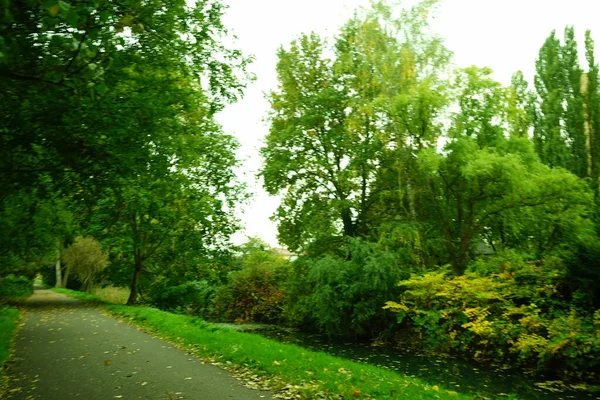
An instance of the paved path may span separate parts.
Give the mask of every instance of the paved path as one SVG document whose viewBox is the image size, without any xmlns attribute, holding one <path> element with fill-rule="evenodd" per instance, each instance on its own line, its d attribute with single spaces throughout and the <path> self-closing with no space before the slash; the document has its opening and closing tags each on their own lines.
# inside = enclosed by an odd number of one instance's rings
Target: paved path
<svg viewBox="0 0 600 400">
<path fill-rule="evenodd" d="M 208 364 L 166 343 L 117 320 L 82 302 L 45 290 L 39 290 L 26 302 L 22 324 L 17 335 L 15 354 L 9 368 L 10 388 L 8 400 L 56 400 L 165 399 L 238 400 L 271 399 L 270 393 L 247 388 L 227 372 L 215 366 Z"/>
</svg>

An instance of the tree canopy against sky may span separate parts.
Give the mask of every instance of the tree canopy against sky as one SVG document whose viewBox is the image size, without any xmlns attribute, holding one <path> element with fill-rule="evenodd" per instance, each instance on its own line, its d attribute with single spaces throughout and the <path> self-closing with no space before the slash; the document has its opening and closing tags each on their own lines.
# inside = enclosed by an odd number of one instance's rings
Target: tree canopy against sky
<svg viewBox="0 0 600 400">
<path fill-rule="evenodd" d="M 577 48 L 572 27 L 565 30 L 564 46 L 552 33 L 540 51 L 534 94 L 520 72 L 514 75 L 511 87 L 505 87 L 491 78 L 490 68 L 450 68 L 450 53 L 427 27 L 434 2 L 423 2 L 397 15 L 381 4 L 351 19 L 340 31 L 331 46 L 316 34 L 305 35 L 279 51 L 279 88 L 271 93 L 270 132 L 262 149 L 264 164 L 261 174 L 268 192 L 282 195 L 282 203 L 274 218 L 279 224 L 279 239 L 294 250 L 319 254 L 339 247 L 345 238 L 358 237 L 371 240 L 410 231 L 408 247 L 419 253 L 423 265 L 450 262 L 456 274 L 462 274 L 473 256 L 474 246 L 483 240 L 495 247 L 515 246 L 517 237 L 530 244 L 519 247 L 541 257 L 587 230 L 590 202 L 588 188 L 564 170 L 586 178 L 591 172 L 590 129 L 585 130 L 585 109 L 595 110 L 585 102 L 581 86 L 583 71 L 578 65 Z M 521 212 L 535 215 L 543 228 L 533 234 L 533 225 L 513 223 L 519 220 L 535 223 Z M 567 220 L 582 222 L 568 227 Z"/>
<path fill-rule="evenodd" d="M 245 70 L 248 61 L 239 50 L 224 46 L 227 32 L 221 22 L 223 7 L 220 1 L 172 2 L 167 6 L 161 1 L 143 2 L 134 0 L 105 2 L 27 1 L 18 4 L 9 2 L 1 4 L 0 53 L 0 105 L 4 117 L 0 127 L 0 176 L 2 212 L 15 218 L 13 204 L 24 196 L 31 199 L 22 219 L 43 215 L 41 206 L 56 197 L 68 203 L 68 211 L 77 218 L 79 232 L 102 231 L 115 225 L 114 216 L 132 229 L 134 269 L 132 303 L 141 269 L 141 248 L 157 246 L 139 234 L 141 220 L 152 221 L 150 231 L 158 231 L 164 224 L 171 223 L 169 232 L 182 234 L 182 225 L 173 221 L 187 220 L 186 230 L 211 232 L 221 242 L 230 235 L 234 221 L 232 214 L 234 201 L 241 197 L 233 176 L 235 140 L 223 134 L 213 115 L 241 95 L 247 78 Z M 61 233 L 59 228 L 46 228 L 51 239 L 46 244 L 46 253 L 56 251 L 54 243 L 72 240 L 75 232 Z M 104 220 L 100 229 L 98 212 L 111 203 L 111 219 Z M 28 233 L 17 225 L 6 225 L 12 237 L 22 237 Z M 140 205 L 133 214 L 125 212 L 135 204 L 153 205 L 152 213 Z M 190 207 L 194 204 L 193 214 L 182 212 L 178 202 Z M 163 244 L 166 234 L 158 232 L 154 241 Z M 24 262 L 33 250 L 19 259 L 11 256 L 14 263 Z M 171 218 L 165 215 L 174 212 L 180 216 Z"/>
</svg>

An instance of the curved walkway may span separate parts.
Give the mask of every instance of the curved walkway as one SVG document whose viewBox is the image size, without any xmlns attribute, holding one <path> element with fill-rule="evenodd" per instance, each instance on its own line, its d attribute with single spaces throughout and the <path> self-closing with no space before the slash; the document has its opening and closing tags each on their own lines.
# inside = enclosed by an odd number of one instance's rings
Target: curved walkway
<svg viewBox="0 0 600 400">
<path fill-rule="evenodd" d="M 8 371 L 10 382 L 8 400 L 52 400 L 167 399 L 238 400 L 271 399 L 271 393 L 249 389 L 227 372 L 200 360 L 173 346 L 117 320 L 84 303 L 47 290 L 39 290 L 25 303 L 23 320 L 16 339 L 15 353 Z"/>
</svg>

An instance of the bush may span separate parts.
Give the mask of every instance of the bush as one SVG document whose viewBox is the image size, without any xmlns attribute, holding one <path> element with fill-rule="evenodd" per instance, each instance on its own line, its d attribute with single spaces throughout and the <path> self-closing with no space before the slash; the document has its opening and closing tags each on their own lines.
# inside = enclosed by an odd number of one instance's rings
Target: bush
<svg viewBox="0 0 600 400">
<path fill-rule="evenodd" d="M 69 277 L 69 271 L 72 270 L 82 283 L 85 291 L 90 293 L 97 274 L 109 265 L 109 257 L 108 252 L 102 250 L 101 244 L 95 239 L 91 237 L 76 237 L 74 243 L 63 252 L 62 258 L 66 264 L 66 269 L 65 276 Z"/>
<path fill-rule="evenodd" d="M 283 290 L 283 285 L 289 274 L 291 265 L 286 258 L 258 238 L 250 238 L 248 242 L 239 247 L 234 263 L 238 270 L 229 273 L 225 284 L 220 286 L 216 294 L 214 305 L 214 314 L 225 320 L 235 321 L 239 323 L 252 322 L 272 323 L 282 321 L 285 301 L 285 296 Z"/>
<path fill-rule="evenodd" d="M 431 351 L 458 354 L 480 360 L 517 364 L 544 374 L 555 374 L 561 377 L 590 379 L 600 366 L 600 310 L 592 314 L 574 309 L 564 297 L 561 290 L 567 271 L 558 262 L 526 262 L 511 255 L 509 262 L 505 256 L 488 260 L 488 267 L 476 266 L 475 270 L 486 270 L 485 277 L 472 272 L 460 277 L 448 277 L 442 272 L 430 273 L 399 283 L 403 291 L 399 302 L 388 302 L 386 307 L 396 312 L 404 337 L 398 339 L 405 345 L 412 347 L 418 346 Z"/>
<path fill-rule="evenodd" d="M 228 285 L 220 287 L 215 300 L 215 312 L 225 319 L 234 320 L 239 323 L 250 322 L 274 323 L 282 320 L 284 301 L 284 294 L 282 288 L 282 283 L 286 274 L 287 266 L 264 264 L 251 265 L 241 270 L 230 273 Z"/>
<path fill-rule="evenodd" d="M 12 274 L 0 279 L 0 304 L 7 301 L 21 299 L 29 297 L 33 292 L 33 281 L 27 277 L 23 276 L 16 276 Z"/>
<path fill-rule="evenodd" d="M 396 296 L 400 293 L 396 283 L 400 280 L 408 277 L 407 270 L 399 264 L 396 254 L 380 249 L 376 244 L 364 242 L 358 239 L 348 241 L 345 258 L 329 255 L 317 260 L 302 260 L 308 266 L 302 271 L 296 271 L 304 274 L 304 286 L 295 281 L 294 288 L 306 287 L 300 303 L 305 309 L 306 315 L 313 319 L 320 330 L 330 335 L 343 336 L 372 336 L 390 327 L 393 323 L 393 316 L 381 308 L 385 301 Z M 302 314 L 296 306 L 290 313 L 298 315 Z"/>
<path fill-rule="evenodd" d="M 166 279 L 160 279 L 151 284 L 148 295 L 151 304 L 161 309 L 171 311 L 186 312 L 203 316 L 207 316 L 211 313 L 213 301 L 216 289 L 206 281 L 192 281 L 177 285 L 170 286 Z"/>
</svg>

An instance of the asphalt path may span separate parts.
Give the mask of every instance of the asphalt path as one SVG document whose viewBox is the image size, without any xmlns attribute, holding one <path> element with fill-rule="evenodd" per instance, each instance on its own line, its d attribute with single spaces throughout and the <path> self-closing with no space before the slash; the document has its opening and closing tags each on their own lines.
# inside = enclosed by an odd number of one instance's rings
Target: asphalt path
<svg viewBox="0 0 600 400">
<path fill-rule="evenodd" d="M 16 338 L 15 353 L 9 365 L 8 374 L 10 383 L 8 400 L 62 400 L 161 399 L 238 400 L 271 399 L 271 393 L 249 388 L 229 373 L 213 365 L 207 363 L 165 342 L 124 323 L 87 304 L 47 290 L 39 290 L 24 304 L 24 316 Z"/>
</svg>

